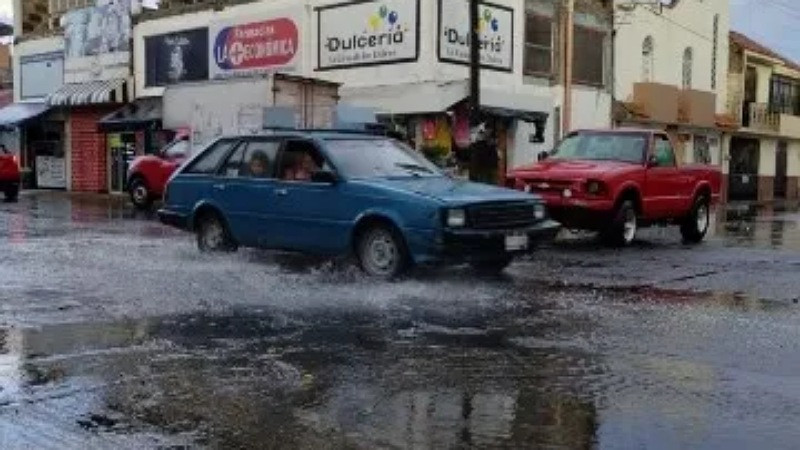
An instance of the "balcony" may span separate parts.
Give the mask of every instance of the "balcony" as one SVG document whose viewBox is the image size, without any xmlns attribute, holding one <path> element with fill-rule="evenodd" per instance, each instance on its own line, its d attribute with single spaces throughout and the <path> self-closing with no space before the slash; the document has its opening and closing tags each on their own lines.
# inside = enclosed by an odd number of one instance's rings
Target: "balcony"
<svg viewBox="0 0 800 450">
<path fill-rule="evenodd" d="M 752 130 L 771 134 L 775 134 L 779 136 L 800 139 L 800 116 L 779 113 L 774 111 L 769 104 L 763 103 L 746 103 L 744 106 L 744 126 Z"/>
<path fill-rule="evenodd" d="M 626 103 L 626 108 L 635 116 L 644 120 L 663 124 L 678 125 L 682 124 L 710 128 L 716 126 L 716 93 L 687 89 L 681 89 L 676 86 L 657 83 L 634 83 L 632 102 Z"/>
</svg>

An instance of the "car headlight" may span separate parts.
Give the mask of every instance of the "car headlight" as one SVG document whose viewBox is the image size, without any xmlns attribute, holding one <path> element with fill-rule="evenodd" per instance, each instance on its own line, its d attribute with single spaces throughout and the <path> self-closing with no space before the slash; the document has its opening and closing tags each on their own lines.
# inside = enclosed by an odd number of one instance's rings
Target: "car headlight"
<svg viewBox="0 0 800 450">
<path fill-rule="evenodd" d="M 595 180 L 589 180 L 585 186 L 586 192 L 592 195 L 600 195 L 604 193 L 605 187 L 603 183 L 599 181 Z"/>
<path fill-rule="evenodd" d="M 446 220 L 447 226 L 454 228 L 461 228 L 466 226 L 466 213 L 464 209 L 448 209 L 446 215 Z"/>
<path fill-rule="evenodd" d="M 542 204 L 535 204 L 534 207 L 533 211 L 535 220 L 542 220 L 546 218 L 546 209 L 544 205 Z"/>
</svg>

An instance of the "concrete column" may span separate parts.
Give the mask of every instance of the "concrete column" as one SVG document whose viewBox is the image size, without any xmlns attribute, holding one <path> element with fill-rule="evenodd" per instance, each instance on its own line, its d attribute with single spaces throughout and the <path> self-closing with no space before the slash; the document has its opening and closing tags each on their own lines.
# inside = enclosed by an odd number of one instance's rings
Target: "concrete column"
<svg viewBox="0 0 800 450">
<path fill-rule="evenodd" d="M 773 138 L 762 138 L 760 142 L 760 151 L 758 181 L 758 202 L 770 202 L 774 200 L 774 184 L 776 172 L 777 139 Z"/>
<path fill-rule="evenodd" d="M 760 66 L 756 66 L 757 76 L 757 86 L 756 99 L 757 103 L 769 103 L 770 86 L 772 74 L 772 70 L 770 67 Z"/>
<path fill-rule="evenodd" d="M 788 141 L 787 152 L 787 185 L 786 200 L 796 200 L 800 199 L 800 140 L 793 140 Z"/>
</svg>

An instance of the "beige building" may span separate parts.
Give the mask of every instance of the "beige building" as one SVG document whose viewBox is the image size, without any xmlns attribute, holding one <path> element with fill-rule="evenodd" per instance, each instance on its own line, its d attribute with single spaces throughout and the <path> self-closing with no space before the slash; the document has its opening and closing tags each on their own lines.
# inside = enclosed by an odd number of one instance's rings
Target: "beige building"
<svg viewBox="0 0 800 450">
<path fill-rule="evenodd" d="M 730 200 L 757 200 L 761 202 L 771 202 L 775 200 L 797 200 L 800 181 L 800 64 L 783 56 L 740 33 L 732 32 L 730 36 L 730 49 L 727 111 L 742 128 L 733 135 L 722 167 L 727 176 L 727 188 Z"/>
</svg>

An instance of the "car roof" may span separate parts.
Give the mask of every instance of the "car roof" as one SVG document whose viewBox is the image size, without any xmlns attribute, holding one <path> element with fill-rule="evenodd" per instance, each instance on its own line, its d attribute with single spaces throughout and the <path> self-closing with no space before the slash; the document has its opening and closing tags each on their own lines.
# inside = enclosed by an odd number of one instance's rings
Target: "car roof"
<svg viewBox="0 0 800 450">
<path fill-rule="evenodd" d="M 226 135 L 220 136 L 220 139 L 237 139 L 259 137 L 297 138 L 324 140 L 341 140 L 345 139 L 360 140 L 368 140 L 387 139 L 388 137 L 361 131 L 341 130 L 276 130 L 272 131 L 265 131 L 252 134 Z"/>
<path fill-rule="evenodd" d="M 628 127 L 626 128 L 616 128 L 594 129 L 580 129 L 572 131 L 575 133 L 598 134 L 649 134 L 667 134 L 664 131 L 655 129 L 648 129 Z"/>
</svg>

